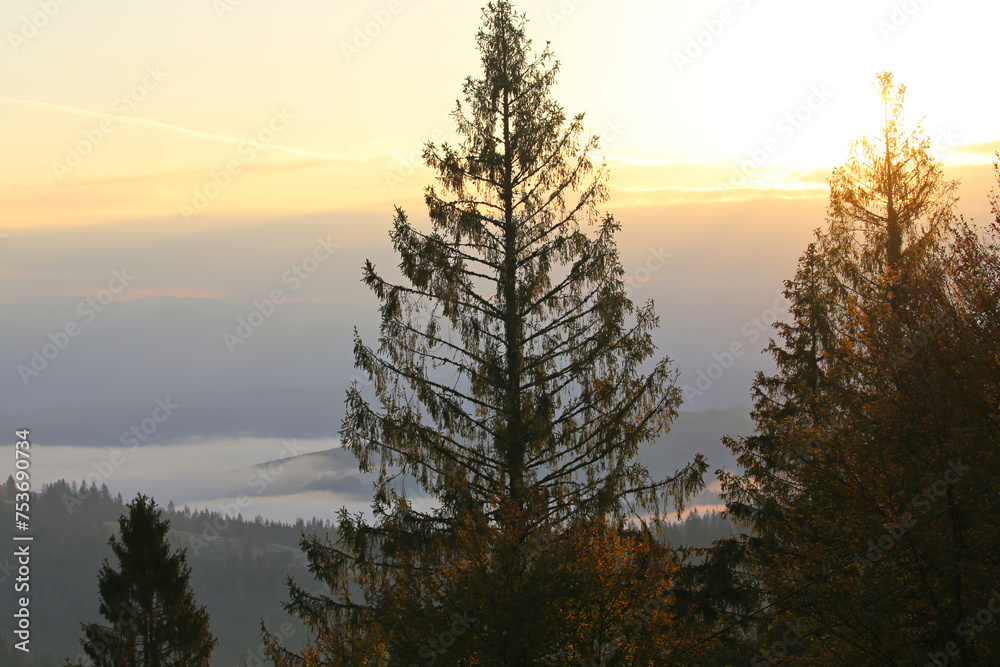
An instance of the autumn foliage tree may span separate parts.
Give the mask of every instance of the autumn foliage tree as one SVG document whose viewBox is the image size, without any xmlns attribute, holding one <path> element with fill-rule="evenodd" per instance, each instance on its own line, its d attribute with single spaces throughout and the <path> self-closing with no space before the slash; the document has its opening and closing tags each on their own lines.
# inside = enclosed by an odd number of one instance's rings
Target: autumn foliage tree
<svg viewBox="0 0 1000 667">
<path fill-rule="evenodd" d="M 747 578 L 743 581 L 758 594 L 763 612 L 752 617 L 758 664 L 981 664 L 1000 649 L 1000 630 L 984 621 L 981 610 L 1000 606 L 1000 579 L 995 549 L 1000 521 L 995 487 L 1000 476 L 1000 359 L 990 343 L 1000 332 L 1000 236 L 996 227 L 980 230 L 953 217 L 954 183 L 947 182 L 919 132 L 906 134 L 902 127 L 902 89 L 885 73 L 877 79 L 887 115 L 879 138 L 857 142 L 847 165 L 832 176 L 828 227 L 808 249 L 785 293 L 791 304 L 791 321 L 776 325 L 779 339 L 768 348 L 779 366 L 775 376 L 759 375 L 754 386 L 756 434 L 727 443 L 737 455 L 742 472 L 721 474 L 729 515 L 754 530 L 738 550 Z M 797 628 L 789 644 L 788 627 Z"/>
<path fill-rule="evenodd" d="M 876 136 L 860 138 L 854 142 L 845 165 L 834 170 L 830 180 L 829 225 L 822 237 L 826 260 L 844 288 L 862 295 L 887 281 L 890 287 L 905 282 L 915 262 L 919 262 L 924 253 L 947 237 L 956 198 L 957 182 L 944 179 L 941 163 L 930 154 L 930 140 L 919 125 L 909 126 L 904 117 L 905 86 L 895 82 L 891 71 L 877 75 L 876 83 L 884 112 L 881 130 Z"/>
<path fill-rule="evenodd" d="M 377 349 L 355 336 L 355 364 L 369 377 L 372 397 L 356 384 L 348 393 L 341 437 L 365 470 L 376 473 L 374 523 L 342 513 L 336 541 L 308 536 L 303 546 L 317 577 L 331 588 L 331 595 L 314 596 L 293 585 L 288 609 L 311 626 L 317 639 L 304 658 L 270 645 L 277 664 L 406 664 L 434 658 L 436 664 L 573 664 L 603 656 L 627 665 L 675 640 L 666 632 L 674 558 L 644 530 L 626 528 L 629 517 L 657 518 L 701 487 L 705 464 L 700 457 L 668 479 L 654 479 L 635 459 L 640 446 L 666 431 L 681 401 L 668 358 L 655 359 L 651 332 L 658 324 L 651 302 L 635 307 L 628 298 L 614 238 L 620 223 L 596 208 L 607 199 L 605 168 L 591 161 L 599 138 L 584 138 L 583 115 L 568 118 L 550 94 L 559 68 L 548 49 L 534 53 L 525 34 L 526 19 L 504 1 L 488 3 L 477 40 L 482 66 L 481 78 L 468 78 L 454 113 L 459 143 L 426 146 L 424 160 L 437 174 L 437 184 L 426 189 L 430 226 L 420 227 L 398 208 L 391 233 L 402 276 L 395 281 L 367 262 L 363 278 L 380 302 L 381 330 Z"/>
</svg>

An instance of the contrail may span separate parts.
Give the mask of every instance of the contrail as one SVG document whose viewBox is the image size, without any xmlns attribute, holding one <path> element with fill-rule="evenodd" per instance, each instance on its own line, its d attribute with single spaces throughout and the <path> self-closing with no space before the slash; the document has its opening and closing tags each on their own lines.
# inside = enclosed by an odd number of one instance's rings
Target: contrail
<svg viewBox="0 0 1000 667">
<path fill-rule="evenodd" d="M 119 123 L 124 123 L 150 129 L 167 131 L 174 134 L 234 145 L 240 145 L 248 140 L 241 138 L 190 129 L 157 121 L 132 116 L 95 111 L 51 103 L 0 97 L 0 104 L 4 104 L 36 108 L 51 109 L 68 113 L 102 119 L 109 119 Z M 307 150 L 275 144 L 260 144 L 261 148 L 273 149 L 292 155 L 316 159 L 340 161 L 350 161 L 346 157 L 319 153 Z"/>
</svg>

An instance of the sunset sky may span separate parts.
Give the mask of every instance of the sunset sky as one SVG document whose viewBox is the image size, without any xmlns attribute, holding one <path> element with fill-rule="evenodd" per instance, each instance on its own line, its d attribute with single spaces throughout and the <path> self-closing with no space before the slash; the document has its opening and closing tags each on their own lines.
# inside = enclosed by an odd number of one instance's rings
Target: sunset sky
<svg viewBox="0 0 1000 667">
<path fill-rule="evenodd" d="M 425 141 L 453 140 L 450 117 L 466 76 L 480 74 L 474 38 L 481 20 L 480 2 L 267 0 L 5 0 L 0 6 L 0 302 L 0 416 L 30 414 L 52 445 L 105 445 L 146 417 L 154 400 L 171 394 L 187 407 L 155 437 L 166 442 L 192 435 L 219 438 L 221 448 L 248 431 L 263 437 L 334 438 L 329 416 L 352 377 L 351 336 L 354 325 L 371 340 L 377 328 L 377 303 L 359 281 L 361 261 L 370 257 L 383 268 L 397 263 L 387 238 L 395 204 L 406 208 L 417 225 L 426 219 L 421 194 L 434 177 L 418 159 Z M 986 222 L 1000 140 L 997 41 L 1000 5 L 993 0 L 849 0 L 833 3 L 774 0 L 669 1 L 521 0 L 536 49 L 549 42 L 562 67 L 554 93 L 569 115 L 584 112 L 587 130 L 600 135 L 610 175 L 610 209 L 622 223 L 621 258 L 632 300 L 654 299 L 663 320 L 654 340 L 675 362 L 683 384 L 693 384 L 737 342 L 748 352 L 701 396 L 685 395 L 684 411 L 749 407 L 751 381 L 782 305 L 778 295 L 815 228 L 823 226 L 830 170 L 844 162 L 851 141 L 878 128 L 882 113 L 872 81 L 885 69 L 907 86 L 907 119 L 924 127 L 949 179 L 961 179 L 959 213 Z M 256 337 L 234 350 L 224 338 L 261 298 L 284 286 L 289 302 Z M 111 285 L 116 271 L 135 278 L 113 295 L 117 310 L 90 324 L 78 305 Z M 33 378 L 19 370 L 71 323 L 84 332 Z M 289 290 L 281 277 L 325 242 L 337 248 L 301 289 Z M 40 460 L 50 479 L 86 476 L 88 452 L 68 469 L 62 456 Z M 110 480 L 115 488 L 142 488 L 146 468 L 135 462 Z M 216 490 L 177 491 L 175 500 L 208 504 Z M 291 425 L 293 390 L 313 399 Z M 282 516 L 319 511 L 297 500 Z M 147 469 L 170 470 L 153 457 Z M 717 450 L 712 465 L 730 465 Z"/>
<path fill-rule="evenodd" d="M 121 0 L 9 0 L 1 9 L 0 85 L 0 198 L 6 231 L 159 218 L 163 225 L 212 224 L 221 220 L 343 210 L 389 210 L 392 204 L 416 205 L 430 176 L 416 158 L 423 141 L 452 136 L 448 118 L 465 77 L 479 69 L 473 38 L 480 21 L 479 3 L 415 1 L 340 2 L 252 0 L 179 0 L 169 3 L 138 3 Z M 649 1 L 525 0 L 517 6 L 528 14 L 536 47 L 548 40 L 563 67 L 555 93 L 568 113 L 587 112 L 586 125 L 601 137 L 611 171 L 612 209 L 765 197 L 823 198 L 829 168 L 843 161 L 849 141 L 877 124 L 879 113 L 871 82 L 876 72 L 890 68 L 908 87 L 908 114 L 924 121 L 946 164 L 989 164 L 997 147 L 996 36 L 1000 6 L 988 0 L 808 3 L 785 0 L 737 0 L 709 3 Z M 227 164 L 237 173 L 219 193 L 210 184 L 214 172 L 225 183 Z M 199 211 L 184 218 L 182 204 Z"/>
</svg>

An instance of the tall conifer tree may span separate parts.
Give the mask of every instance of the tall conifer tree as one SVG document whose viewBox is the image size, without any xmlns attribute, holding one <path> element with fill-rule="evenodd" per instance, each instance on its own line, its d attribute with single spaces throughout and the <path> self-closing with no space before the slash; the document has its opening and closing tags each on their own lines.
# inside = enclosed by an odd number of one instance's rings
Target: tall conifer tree
<svg viewBox="0 0 1000 667">
<path fill-rule="evenodd" d="M 367 262 L 363 279 L 380 301 L 381 331 L 377 349 L 355 336 L 355 364 L 369 376 L 374 401 L 358 385 L 349 389 L 341 436 L 365 470 L 377 473 L 373 523 L 343 514 L 336 544 L 313 536 L 303 543 L 315 574 L 333 589 L 333 596 L 315 596 L 293 586 L 290 610 L 305 620 L 320 637 L 306 661 L 273 647 L 278 664 L 337 664 L 348 659 L 374 664 L 427 660 L 430 640 L 443 632 L 462 633 L 452 649 L 432 656 L 446 664 L 522 664 L 629 654 L 641 641 L 656 642 L 656 633 L 623 632 L 632 607 L 642 607 L 668 590 L 675 563 L 646 533 L 623 530 L 629 516 L 658 517 L 700 488 L 705 464 L 700 457 L 668 479 L 654 479 L 636 459 L 640 446 L 653 441 L 668 428 L 682 399 L 668 358 L 655 359 L 651 332 L 659 323 L 651 302 L 635 307 L 627 297 L 615 239 L 620 223 L 596 208 L 607 199 L 605 168 L 591 161 L 599 138 L 584 139 L 583 115 L 568 118 L 550 94 L 559 68 L 548 49 L 534 54 L 525 33 L 526 20 L 505 1 L 488 3 L 477 39 L 483 75 L 467 79 L 454 113 L 459 143 L 426 146 L 424 160 L 437 174 L 437 184 L 426 189 L 430 228 L 417 226 L 398 208 L 391 233 L 402 276 L 396 283 Z M 417 509 L 408 482 L 433 501 L 433 509 Z M 609 547 L 606 571 L 587 558 Z M 560 609 L 577 609 L 571 631 Z M 351 595 L 350 582 L 360 584 L 365 600 Z M 651 611 L 647 624 L 663 621 Z"/>
<path fill-rule="evenodd" d="M 729 515 L 754 530 L 737 552 L 766 612 L 753 617 L 758 664 L 945 664 L 973 665 L 995 653 L 1000 632 L 968 621 L 989 604 L 1000 580 L 993 555 L 1000 521 L 995 496 L 1000 444 L 1000 405 L 997 401 L 1000 361 L 981 344 L 997 330 L 998 237 L 953 221 L 954 183 L 947 182 L 919 133 L 904 135 L 900 127 L 902 90 L 885 72 L 878 79 L 886 113 L 881 138 L 858 142 L 847 165 L 832 177 L 828 226 L 802 258 L 797 275 L 786 284 L 792 321 L 776 325 L 780 339 L 769 346 L 779 368 L 774 376 L 759 375 L 754 387 L 756 434 L 726 443 L 737 454 L 741 471 L 720 474 Z M 717 549 L 719 556 L 735 553 L 730 542 Z"/>
</svg>

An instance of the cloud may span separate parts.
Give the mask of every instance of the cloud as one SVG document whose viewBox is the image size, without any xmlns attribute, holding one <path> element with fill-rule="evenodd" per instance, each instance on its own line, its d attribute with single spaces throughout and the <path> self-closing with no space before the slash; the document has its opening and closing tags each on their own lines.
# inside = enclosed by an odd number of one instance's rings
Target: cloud
<svg viewBox="0 0 1000 667">
<path fill-rule="evenodd" d="M 135 449 L 121 448 L 50 446 L 34 461 L 34 480 L 42 485 L 62 479 L 108 486 L 111 491 L 129 497 L 140 491 L 152 495 L 163 506 L 169 502 L 217 511 L 226 507 L 241 506 L 244 517 L 259 515 L 292 522 L 297 517 L 321 516 L 330 520 L 345 503 L 357 512 L 371 503 L 371 477 L 360 474 L 352 455 L 339 447 L 339 441 L 332 439 L 298 441 L 252 438 L 212 439 L 193 438 L 165 446 L 149 445 Z"/>
<path fill-rule="evenodd" d="M 986 142 L 963 144 L 956 146 L 949 157 L 948 163 L 954 164 L 979 165 L 997 163 L 997 152 L 1000 151 L 1000 141 L 989 141 Z"/>
<path fill-rule="evenodd" d="M 168 297 L 185 298 L 224 298 L 233 292 L 228 289 L 196 288 L 178 288 L 129 289 L 114 299 L 118 301 L 126 301 L 139 298 Z M 60 292 L 61 295 L 70 296 L 92 297 L 103 286 L 86 286 Z"/>
<path fill-rule="evenodd" d="M 144 118 L 96 111 L 46 102 L 8 98 L 0 98 L 0 104 L 47 109 L 112 121 L 198 139 L 234 145 L 243 145 L 247 139 L 196 130 Z M 262 144 L 261 148 L 271 149 L 293 156 L 332 161 L 353 162 L 354 160 L 338 155 L 327 154 L 278 144 Z"/>
</svg>

